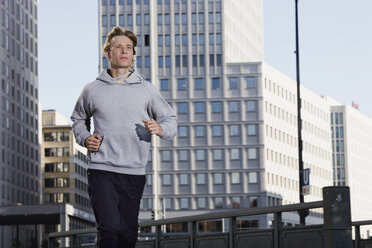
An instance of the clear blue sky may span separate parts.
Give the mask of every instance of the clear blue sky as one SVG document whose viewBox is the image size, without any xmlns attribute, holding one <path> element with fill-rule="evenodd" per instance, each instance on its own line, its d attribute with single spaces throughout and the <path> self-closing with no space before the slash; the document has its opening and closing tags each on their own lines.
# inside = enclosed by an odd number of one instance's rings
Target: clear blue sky
<svg viewBox="0 0 372 248">
<path fill-rule="evenodd" d="M 349 104 L 353 101 L 359 104 L 359 110 L 372 119 L 372 80 L 370 74 L 372 63 L 372 33 L 371 29 L 372 21 L 372 0 L 366 0 L 299 0 L 300 46 L 300 52 L 301 84 L 320 95 L 328 95 L 345 104 Z M 39 0 L 39 77 L 40 99 L 43 109 L 56 109 L 69 119 L 76 100 L 85 84 L 94 80 L 98 72 L 98 6 L 96 0 Z M 282 72 L 295 79 L 295 29 L 294 6 L 295 0 L 264 0 L 264 20 L 265 62 Z"/>
</svg>

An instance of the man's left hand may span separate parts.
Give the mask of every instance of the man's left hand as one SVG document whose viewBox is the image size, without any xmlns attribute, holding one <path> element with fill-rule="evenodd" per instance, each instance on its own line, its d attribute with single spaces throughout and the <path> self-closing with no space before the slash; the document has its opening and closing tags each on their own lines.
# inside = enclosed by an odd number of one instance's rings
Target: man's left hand
<svg viewBox="0 0 372 248">
<path fill-rule="evenodd" d="M 160 125 L 161 124 L 159 124 L 154 120 L 142 120 L 144 124 L 146 129 L 149 133 L 158 135 L 159 137 L 162 133 L 162 129 Z"/>
</svg>

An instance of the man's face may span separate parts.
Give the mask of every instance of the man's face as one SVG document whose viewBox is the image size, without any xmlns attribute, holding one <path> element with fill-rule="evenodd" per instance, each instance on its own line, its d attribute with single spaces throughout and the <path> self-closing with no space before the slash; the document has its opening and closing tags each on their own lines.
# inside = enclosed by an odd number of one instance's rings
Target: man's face
<svg viewBox="0 0 372 248">
<path fill-rule="evenodd" d="M 106 54 L 106 55 L 110 62 L 111 66 L 111 68 L 130 68 L 133 62 L 133 42 L 127 37 L 122 35 L 120 36 L 115 36 L 111 41 L 111 48 L 110 52 Z"/>
</svg>

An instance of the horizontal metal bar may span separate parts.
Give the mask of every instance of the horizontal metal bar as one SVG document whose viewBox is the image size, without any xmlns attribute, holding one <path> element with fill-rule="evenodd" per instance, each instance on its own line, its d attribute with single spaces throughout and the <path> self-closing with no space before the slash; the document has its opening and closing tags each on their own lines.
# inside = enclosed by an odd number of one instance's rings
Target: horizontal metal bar
<svg viewBox="0 0 372 248">
<path fill-rule="evenodd" d="M 275 213 L 284 212 L 289 212 L 301 210 L 306 209 L 321 208 L 323 205 L 323 201 L 317 201 L 315 202 L 310 202 L 306 203 L 277 206 L 258 208 L 240 209 L 228 210 L 217 212 L 212 213 L 189 216 L 178 217 L 160 220 L 140 221 L 139 226 L 140 228 L 147 227 L 178 223 L 198 221 L 227 218 L 246 216 L 258 215 Z M 62 232 L 57 232 L 49 234 L 49 238 L 62 237 L 73 235 L 88 233 L 94 233 L 98 231 L 94 228 L 88 228 L 90 229 L 77 230 Z"/>
</svg>

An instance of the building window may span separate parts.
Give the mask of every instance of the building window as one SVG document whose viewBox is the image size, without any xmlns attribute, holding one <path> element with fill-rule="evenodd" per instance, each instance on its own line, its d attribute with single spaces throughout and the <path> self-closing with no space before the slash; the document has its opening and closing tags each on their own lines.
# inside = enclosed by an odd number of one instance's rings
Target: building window
<svg viewBox="0 0 372 248">
<path fill-rule="evenodd" d="M 150 67 L 150 56 L 145 56 L 145 67 L 148 68 Z"/>
<path fill-rule="evenodd" d="M 195 78 L 194 81 L 194 88 L 197 90 L 203 89 L 203 78 Z"/>
<path fill-rule="evenodd" d="M 178 46 L 180 45 L 180 36 L 181 35 L 177 34 L 175 36 L 175 45 Z"/>
<path fill-rule="evenodd" d="M 210 33 L 209 36 L 209 44 L 212 45 L 214 44 L 214 33 Z"/>
<path fill-rule="evenodd" d="M 199 45 L 204 45 L 205 41 L 204 36 L 204 34 L 199 34 Z"/>
<path fill-rule="evenodd" d="M 246 101 L 246 111 L 249 112 L 255 112 L 256 110 L 256 101 L 252 100 L 248 100 L 250 101 Z"/>
<path fill-rule="evenodd" d="M 112 27 L 116 25 L 116 19 L 115 15 L 110 15 L 110 23 Z"/>
<path fill-rule="evenodd" d="M 249 177 L 248 180 L 249 178 L 249 183 L 258 183 L 258 177 L 257 172 L 249 172 L 248 177 Z"/>
<path fill-rule="evenodd" d="M 163 62 L 164 57 L 162 56 L 158 56 L 158 64 L 159 68 L 162 68 L 164 63 Z"/>
<path fill-rule="evenodd" d="M 248 159 L 252 159 L 253 160 L 257 159 L 257 149 L 255 148 L 248 148 Z"/>
<path fill-rule="evenodd" d="M 180 185 L 188 185 L 189 184 L 188 179 L 188 174 L 180 174 Z"/>
<path fill-rule="evenodd" d="M 181 103 L 177 103 L 178 114 L 186 114 L 187 112 L 187 103 L 185 102 L 179 102 Z"/>
<path fill-rule="evenodd" d="M 216 125 L 212 126 L 212 134 L 214 137 L 218 137 L 222 136 L 222 126 L 220 125 Z"/>
<path fill-rule="evenodd" d="M 187 131 L 188 131 L 187 127 L 185 126 L 178 126 L 178 136 L 181 137 L 187 137 L 188 133 Z"/>
<path fill-rule="evenodd" d="M 163 21 L 162 14 L 158 14 L 158 25 L 162 25 L 163 23 Z"/>
<path fill-rule="evenodd" d="M 220 78 L 212 78 L 212 89 L 219 89 L 220 87 Z"/>
<path fill-rule="evenodd" d="M 161 79 L 161 83 L 160 87 L 161 85 L 161 90 L 164 91 L 169 90 L 169 80 L 167 79 Z"/>
<path fill-rule="evenodd" d="M 186 79 L 184 78 L 180 78 L 182 79 L 178 79 L 178 90 L 186 90 Z"/>
<path fill-rule="evenodd" d="M 197 201 L 198 207 L 199 209 L 203 209 L 206 208 L 206 198 L 202 197 L 204 198 L 198 198 Z"/>
<path fill-rule="evenodd" d="M 119 15 L 119 24 L 120 26 L 124 26 L 124 15 Z"/>
<path fill-rule="evenodd" d="M 230 102 L 229 103 L 229 112 L 238 112 L 239 110 L 239 102 L 237 101 L 232 101 Z"/>
<path fill-rule="evenodd" d="M 234 184 L 239 184 L 240 182 L 240 173 L 231 173 L 231 183 Z"/>
<path fill-rule="evenodd" d="M 186 25 L 187 23 L 187 14 L 186 13 L 182 13 L 182 24 Z"/>
<path fill-rule="evenodd" d="M 252 196 L 250 197 L 249 198 L 249 207 L 253 208 L 258 207 L 258 197 L 256 196 Z"/>
<path fill-rule="evenodd" d="M 239 149 L 233 148 L 235 149 L 231 149 L 230 152 L 230 160 L 238 160 L 240 158 Z"/>
<path fill-rule="evenodd" d="M 165 35 L 165 46 L 170 46 L 170 35 Z"/>
<path fill-rule="evenodd" d="M 221 108 L 222 104 L 221 102 L 212 102 L 212 113 L 219 113 L 221 112 Z"/>
<path fill-rule="evenodd" d="M 230 89 L 237 89 L 238 87 L 238 78 L 234 77 L 233 78 L 229 78 L 229 85 Z"/>
<path fill-rule="evenodd" d="M 217 33 L 216 36 L 216 44 L 218 45 L 222 44 L 222 35 L 219 33 Z"/>
<path fill-rule="evenodd" d="M 213 160 L 222 160 L 222 154 L 223 150 L 221 149 L 214 149 L 213 152 Z"/>
<path fill-rule="evenodd" d="M 215 173 L 213 176 L 213 180 L 214 184 L 222 184 L 223 182 L 222 177 L 222 173 Z"/>
<path fill-rule="evenodd" d="M 141 16 L 142 15 L 138 14 L 136 16 L 136 25 L 141 25 Z"/>
<path fill-rule="evenodd" d="M 170 161 L 171 159 L 171 152 L 168 150 L 163 150 L 162 153 L 162 161 Z"/>
<path fill-rule="evenodd" d="M 220 12 L 216 12 L 215 16 L 216 14 L 216 22 L 217 24 L 221 23 L 221 13 Z"/>
<path fill-rule="evenodd" d="M 240 197 L 232 197 L 231 202 L 232 200 L 232 208 L 240 208 Z"/>
<path fill-rule="evenodd" d="M 158 46 L 163 46 L 164 44 L 163 39 L 163 35 L 158 35 Z"/>
<path fill-rule="evenodd" d="M 107 26 L 108 25 L 107 20 L 107 15 L 102 15 L 102 26 Z"/>
<path fill-rule="evenodd" d="M 205 159 L 205 150 L 199 149 L 197 149 L 196 152 L 196 160 L 199 161 L 204 161 Z"/>
<path fill-rule="evenodd" d="M 169 25 L 170 23 L 170 15 L 168 14 L 164 14 L 164 24 Z"/>
<path fill-rule="evenodd" d="M 197 126 L 195 127 L 196 131 L 196 137 L 204 137 L 205 135 L 205 127 L 203 126 Z"/>
<path fill-rule="evenodd" d="M 133 25 L 133 19 L 131 14 L 128 14 L 127 17 L 127 25 L 129 26 Z"/>
<path fill-rule="evenodd" d="M 206 183 L 206 175 L 204 174 L 197 174 L 196 177 L 197 185 L 205 185 Z"/>
<path fill-rule="evenodd" d="M 163 174 L 162 177 L 162 185 L 169 186 L 167 185 L 171 185 L 171 178 L 169 174 Z"/>
<path fill-rule="evenodd" d="M 189 199 L 187 198 L 181 198 L 180 201 L 180 208 L 183 209 L 189 209 Z"/>
<path fill-rule="evenodd" d="M 179 161 L 187 161 L 189 160 L 188 151 L 189 150 L 179 150 Z"/>
<path fill-rule="evenodd" d="M 204 13 L 199 13 L 198 17 L 199 21 L 198 19 L 199 24 L 204 24 Z"/>
<path fill-rule="evenodd" d="M 145 25 L 149 25 L 150 23 L 149 14 L 145 14 L 144 17 Z"/>
<path fill-rule="evenodd" d="M 175 13 L 174 20 L 174 21 L 177 26 L 180 22 L 178 21 L 180 21 L 180 17 L 179 13 Z"/>
<path fill-rule="evenodd" d="M 171 60 L 170 56 L 165 56 L 165 65 L 168 69 L 171 65 Z"/>
<path fill-rule="evenodd" d="M 239 125 L 230 125 L 230 136 L 238 136 L 239 134 Z"/>
<path fill-rule="evenodd" d="M 208 15 L 209 24 L 213 24 L 214 22 L 214 13 L 213 12 L 209 12 Z"/>
<path fill-rule="evenodd" d="M 204 113 L 205 109 L 204 102 L 195 102 L 195 113 Z"/>
<path fill-rule="evenodd" d="M 215 197 L 214 200 L 214 208 L 217 209 L 222 209 L 223 207 L 223 198 L 221 197 Z"/>
<path fill-rule="evenodd" d="M 247 88 L 255 88 L 256 86 L 256 82 L 255 77 L 246 77 Z"/>
<path fill-rule="evenodd" d="M 247 134 L 250 136 L 255 136 L 257 133 L 256 129 L 256 125 L 254 124 L 248 124 L 247 127 Z"/>
</svg>

